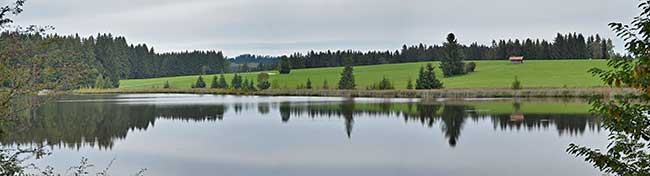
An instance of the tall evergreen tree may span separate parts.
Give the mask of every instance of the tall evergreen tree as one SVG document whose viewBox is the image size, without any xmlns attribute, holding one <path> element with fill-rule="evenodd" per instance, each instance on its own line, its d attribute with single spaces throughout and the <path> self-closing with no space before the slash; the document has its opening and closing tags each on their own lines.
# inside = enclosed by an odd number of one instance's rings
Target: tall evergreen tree
<svg viewBox="0 0 650 176">
<path fill-rule="evenodd" d="M 282 56 L 281 58 L 280 56 L 279 73 L 282 74 L 289 74 L 292 68 L 291 63 L 288 57 L 284 56 Z"/>
<path fill-rule="evenodd" d="M 427 75 L 426 75 L 424 70 L 424 66 L 421 66 L 420 70 L 419 68 L 418 79 L 416 81 L 416 89 L 427 89 L 428 85 L 428 80 Z"/>
<path fill-rule="evenodd" d="M 170 82 L 168 81 L 166 81 L 163 87 L 165 89 L 167 89 L 171 88 Z"/>
<path fill-rule="evenodd" d="M 308 89 L 312 89 L 313 87 L 312 86 L 312 82 L 310 78 L 308 78 L 306 84 L 305 88 Z"/>
<path fill-rule="evenodd" d="M 235 74 L 231 82 L 231 84 L 232 88 L 237 89 L 241 89 L 242 87 L 242 82 L 243 84 L 242 80 L 243 81 L 241 76 L 237 74 Z"/>
<path fill-rule="evenodd" d="M 322 89 L 329 89 L 328 81 L 326 80 L 324 80 Z"/>
<path fill-rule="evenodd" d="M 244 78 L 242 83 L 241 85 L 241 89 L 245 91 L 249 91 L 250 89 L 249 82 L 247 78 Z"/>
<path fill-rule="evenodd" d="M 602 44 L 602 51 L 601 49 L 602 54 L 601 54 L 603 59 L 609 59 L 610 55 L 609 57 L 609 52 L 608 47 L 609 49 L 608 43 L 604 40 L 603 39 L 601 46 Z"/>
<path fill-rule="evenodd" d="M 201 77 L 203 76 L 199 76 L 194 84 L 192 88 L 206 88 L 206 84 L 203 78 Z"/>
<path fill-rule="evenodd" d="M 449 77 L 457 75 L 465 74 L 465 68 L 463 60 L 463 55 L 461 51 L 461 46 L 458 42 L 454 34 L 450 33 L 447 37 L 447 42 L 443 44 L 445 52 L 442 58 L 440 68 L 442 69 L 444 77 Z"/>
<path fill-rule="evenodd" d="M 255 82 L 252 78 L 248 83 L 248 90 L 251 91 L 257 91 L 256 87 L 255 86 Z"/>
<path fill-rule="evenodd" d="M 394 89 L 393 83 L 387 78 L 384 76 L 380 82 L 378 84 L 377 88 L 380 90 L 387 90 Z"/>
<path fill-rule="evenodd" d="M 341 73 L 341 77 L 339 81 L 338 88 L 341 89 L 346 89 L 350 90 L 351 89 L 355 89 L 356 85 L 355 80 L 353 73 L 353 66 L 352 68 L 350 59 L 348 59 L 348 63 L 344 68 L 343 72 Z"/>
<path fill-rule="evenodd" d="M 217 76 L 213 76 L 213 78 L 210 85 L 210 88 L 214 89 L 219 88 L 221 88 L 219 85 Z"/>
<path fill-rule="evenodd" d="M 435 70 L 431 63 L 427 64 L 426 69 L 423 67 L 420 68 L 418 80 L 417 78 L 416 83 L 416 89 L 438 89 L 443 88 L 443 85 L 441 81 L 436 78 L 435 74 Z"/>
<path fill-rule="evenodd" d="M 228 88 L 228 84 L 226 80 L 224 75 L 222 74 L 221 74 L 218 81 L 218 88 L 224 89 Z"/>
</svg>

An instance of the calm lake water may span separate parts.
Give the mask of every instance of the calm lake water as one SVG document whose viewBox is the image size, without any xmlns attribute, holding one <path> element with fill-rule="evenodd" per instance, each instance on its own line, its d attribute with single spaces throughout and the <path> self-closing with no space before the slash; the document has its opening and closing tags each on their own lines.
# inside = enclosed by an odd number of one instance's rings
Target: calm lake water
<svg viewBox="0 0 650 176">
<path fill-rule="evenodd" d="M 86 157 L 96 165 L 95 170 L 101 170 L 114 160 L 110 170 L 112 175 L 126 175 L 135 173 L 142 168 L 147 168 L 146 175 L 164 176 L 169 175 L 328 175 L 552 175 L 600 175 L 598 171 L 578 158 L 568 155 L 565 150 L 570 143 L 601 147 L 606 145 L 607 132 L 599 128 L 600 120 L 588 114 L 589 104 L 577 101 L 545 100 L 515 100 L 509 99 L 420 102 L 416 99 L 392 99 L 300 97 L 252 97 L 201 95 L 140 94 L 129 95 L 66 97 L 38 109 L 29 120 L 30 125 L 3 138 L 1 142 L 6 145 L 22 145 L 45 144 L 53 154 L 35 163 L 41 167 L 50 165 L 62 171 L 79 163 L 81 157 Z"/>
</svg>

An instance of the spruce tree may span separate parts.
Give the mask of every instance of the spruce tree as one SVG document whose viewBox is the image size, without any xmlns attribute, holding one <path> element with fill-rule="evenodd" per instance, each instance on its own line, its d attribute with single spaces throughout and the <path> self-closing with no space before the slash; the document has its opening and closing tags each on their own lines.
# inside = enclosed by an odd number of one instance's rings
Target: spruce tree
<svg viewBox="0 0 650 176">
<path fill-rule="evenodd" d="M 199 76 L 197 79 L 197 80 L 194 85 L 193 88 L 206 88 L 206 84 L 203 79 L 202 76 Z"/>
<path fill-rule="evenodd" d="M 440 80 L 439 81 L 435 75 L 435 71 L 433 66 L 431 65 L 433 64 L 427 64 L 427 70 L 425 73 L 429 82 L 429 89 L 438 89 L 443 88 L 443 84 Z"/>
<path fill-rule="evenodd" d="M 164 89 L 168 89 L 171 88 L 169 81 L 166 81 L 163 87 Z"/>
<path fill-rule="evenodd" d="M 406 89 L 408 90 L 412 90 L 414 87 L 412 81 L 413 80 L 409 78 L 408 82 L 407 83 Z"/>
<path fill-rule="evenodd" d="M 254 80 L 250 80 L 248 84 L 248 90 L 251 91 L 257 91 L 256 87 L 255 86 L 255 82 Z"/>
<path fill-rule="evenodd" d="M 383 78 L 378 84 L 377 88 L 380 90 L 387 90 L 394 89 L 392 82 L 384 76 Z"/>
<path fill-rule="evenodd" d="M 210 88 L 214 89 L 219 88 L 220 88 L 218 81 L 218 80 L 217 76 L 213 76 L 213 78 L 211 82 Z"/>
<path fill-rule="evenodd" d="M 353 73 L 353 68 L 349 62 L 344 68 L 343 72 L 341 73 L 341 77 L 339 81 L 338 88 L 341 89 L 349 89 L 347 90 L 355 89 L 356 85 L 355 83 L 355 79 Z"/>
<path fill-rule="evenodd" d="M 422 65 L 419 71 L 418 78 L 416 81 L 416 89 L 427 89 L 428 86 L 426 85 L 428 81 L 427 80 L 424 70 L 424 68 Z"/>
<path fill-rule="evenodd" d="M 284 56 L 283 55 L 280 59 L 279 68 L 279 73 L 282 74 L 289 74 L 291 70 L 291 63 L 288 57 Z"/>
<path fill-rule="evenodd" d="M 242 80 L 241 76 L 240 76 L 237 74 L 235 74 L 231 82 L 231 84 L 232 88 L 237 89 L 241 89 L 242 87 Z"/>
<path fill-rule="evenodd" d="M 443 88 L 443 85 L 441 81 L 436 78 L 434 68 L 432 64 L 427 64 L 426 69 L 426 71 L 424 67 L 421 67 L 418 78 L 416 81 L 416 89 L 436 89 Z"/>
<path fill-rule="evenodd" d="M 601 54 L 603 59 L 609 59 L 609 54 L 608 49 L 609 47 L 606 40 L 603 40 L 602 43 L 602 54 Z"/>
<path fill-rule="evenodd" d="M 306 83 L 306 87 L 304 88 L 308 89 L 312 89 L 313 87 L 312 88 L 312 83 L 310 79 L 311 78 L 308 78 Z"/>
<path fill-rule="evenodd" d="M 514 80 L 511 87 L 513 90 L 517 90 L 522 89 L 522 85 L 517 76 L 516 77 L 515 75 Z"/>
<path fill-rule="evenodd" d="M 443 43 L 444 51 L 443 56 L 441 62 L 440 68 L 441 68 L 445 77 L 450 77 L 452 76 L 464 74 L 465 68 L 463 61 L 462 46 L 458 43 L 456 38 L 454 34 L 450 33 L 447 37 L 447 42 Z"/>
<path fill-rule="evenodd" d="M 221 73 L 218 83 L 219 88 L 224 89 L 228 88 L 228 84 L 226 80 L 224 75 L 222 74 Z"/>
<path fill-rule="evenodd" d="M 249 91 L 250 90 L 248 78 L 247 80 L 245 77 L 241 85 L 242 90 L 247 91 Z"/>
<path fill-rule="evenodd" d="M 323 85 L 323 87 L 321 88 L 325 89 L 329 89 L 328 81 L 326 80 L 324 80 Z"/>
</svg>

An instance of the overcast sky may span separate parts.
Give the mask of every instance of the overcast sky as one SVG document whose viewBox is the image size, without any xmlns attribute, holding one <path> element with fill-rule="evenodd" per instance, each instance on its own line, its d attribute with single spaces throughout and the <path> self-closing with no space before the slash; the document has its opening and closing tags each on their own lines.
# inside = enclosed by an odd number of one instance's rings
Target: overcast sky
<svg viewBox="0 0 650 176">
<path fill-rule="evenodd" d="M 556 33 L 575 32 L 615 37 L 606 24 L 613 21 L 628 22 L 638 13 L 636 0 L 28 0 L 24 14 L 15 20 L 22 24 L 52 25 L 56 28 L 54 32 L 62 34 L 79 34 L 83 36 L 105 33 L 125 36 L 130 43 L 146 43 L 160 52 L 193 50 L 220 50 L 229 56 L 247 53 L 269 55 L 277 55 L 310 50 L 345 49 L 364 50 L 396 50 L 403 44 L 440 44 L 448 32 L 454 32 L 462 43 L 478 42 L 488 45 L 492 39 L 523 38 L 542 38 L 551 40 Z M 621 51 L 622 41 L 616 39 L 617 51 Z M 10 0 L 1 0 L 6 4 Z"/>
</svg>

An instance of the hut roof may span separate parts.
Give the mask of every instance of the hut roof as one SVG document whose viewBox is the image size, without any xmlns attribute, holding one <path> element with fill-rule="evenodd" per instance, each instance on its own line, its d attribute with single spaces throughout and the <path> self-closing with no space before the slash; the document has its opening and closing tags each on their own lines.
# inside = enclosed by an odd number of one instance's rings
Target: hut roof
<svg viewBox="0 0 650 176">
<path fill-rule="evenodd" d="M 514 61 L 523 61 L 524 60 L 524 56 L 511 56 L 509 59 L 509 60 Z"/>
</svg>

